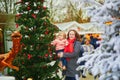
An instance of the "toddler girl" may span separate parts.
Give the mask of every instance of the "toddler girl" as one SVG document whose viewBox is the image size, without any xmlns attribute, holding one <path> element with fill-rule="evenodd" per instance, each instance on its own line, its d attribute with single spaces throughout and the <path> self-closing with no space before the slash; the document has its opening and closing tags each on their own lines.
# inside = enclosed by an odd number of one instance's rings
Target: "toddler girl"
<svg viewBox="0 0 120 80">
<path fill-rule="evenodd" d="M 61 52 L 64 52 L 65 45 L 66 47 L 68 45 L 68 41 L 67 41 L 65 32 L 61 31 L 56 35 L 56 39 L 51 42 L 51 44 L 55 46 L 56 51 L 56 55 L 57 54 Z M 64 58 L 60 58 L 60 60 L 62 63 L 62 69 L 65 70 L 66 70 L 66 65 L 67 63 L 66 58 L 62 57 Z"/>
</svg>

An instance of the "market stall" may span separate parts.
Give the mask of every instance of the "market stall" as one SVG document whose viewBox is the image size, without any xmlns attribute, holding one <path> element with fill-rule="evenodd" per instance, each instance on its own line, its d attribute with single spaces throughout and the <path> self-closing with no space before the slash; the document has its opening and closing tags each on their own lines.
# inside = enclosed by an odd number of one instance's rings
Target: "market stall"
<svg viewBox="0 0 120 80">
<path fill-rule="evenodd" d="M 70 21 L 72 22 L 61 23 L 55 24 L 59 29 L 66 32 L 70 30 L 70 29 L 74 29 L 78 31 L 80 35 L 81 34 L 85 34 L 96 33 L 100 33 L 100 34 L 105 32 L 101 29 L 101 27 L 97 25 L 98 24 L 94 22 L 86 23 L 81 23 L 81 24 L 75 21 Z"/>
</svg>

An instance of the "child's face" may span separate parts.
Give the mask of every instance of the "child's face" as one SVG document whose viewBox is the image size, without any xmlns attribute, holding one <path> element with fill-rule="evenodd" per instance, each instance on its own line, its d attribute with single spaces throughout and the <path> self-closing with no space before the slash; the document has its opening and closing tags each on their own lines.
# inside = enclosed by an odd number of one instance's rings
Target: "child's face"
<svg viewBox="0 0 120 80">
<path fill-rule="evenodd" d="M 60 39 L 64 39 L 64 38 L 63 34 L 59 34 L 61 35 L 58 35 L 59 40 Z"/>
</svg>

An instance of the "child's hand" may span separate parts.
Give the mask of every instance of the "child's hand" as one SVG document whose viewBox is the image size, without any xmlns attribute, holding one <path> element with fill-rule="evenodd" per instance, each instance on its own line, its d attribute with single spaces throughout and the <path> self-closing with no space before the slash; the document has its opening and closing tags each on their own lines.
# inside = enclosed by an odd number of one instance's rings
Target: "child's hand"
<svg viewBox="0 0 120 80">
<path fill-rule="evenodd" d="M 63 52 L 59 52 L 61 53 L 58 53 L 58 57 L 63 57 Z"/>
</svg>

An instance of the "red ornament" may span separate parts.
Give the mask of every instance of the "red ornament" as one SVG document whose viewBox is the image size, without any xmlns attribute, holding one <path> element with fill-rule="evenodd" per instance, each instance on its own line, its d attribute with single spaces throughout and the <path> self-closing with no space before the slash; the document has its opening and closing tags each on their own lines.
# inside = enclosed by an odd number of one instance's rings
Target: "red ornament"
<svg viewBox="0 0 120 80">
<path fill-rule="evenodd" d="M 48 8 L 45 6 L 43 6 L 43 9 L 46 10 Z"/>
<path fill-rule="evenodd" d="M 47 35 L 49 33 L 48 29 L 45 33 Z"/>
<path fill-rule="evenodd" d="M 45 34 L 47 35 L 49 32 L 48 28 L 46 28 Z"/>
<path fill-rule="evenodd" d="M 16 28 L 18 28 L 19 24 L 16 24 Z"/>
<path fill-rule="evenodd" d="M 28 54 L 28 59 L 31 59 L 32 55 Z"/>
<path fill-rule="evenodd" d="M 48 54 L 45 54 L 46 59 L 48 56 Z"/>
<path fill-rule="evenodd" d="M 36 19 L 36 15 L 34 14 L 32 14 L 32 17 Z"/>
<path fill-rule="evenodd" d="M 30 10 L 31 9 L 29 5 L 27 8 L 27 10 Z"/>
</svg>

